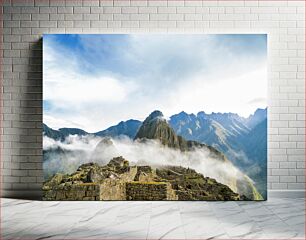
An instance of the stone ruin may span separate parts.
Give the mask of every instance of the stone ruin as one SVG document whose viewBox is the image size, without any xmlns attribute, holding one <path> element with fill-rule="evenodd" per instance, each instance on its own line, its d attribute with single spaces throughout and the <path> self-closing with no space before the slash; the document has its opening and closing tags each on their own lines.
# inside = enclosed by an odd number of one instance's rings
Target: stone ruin
<svg viewBox="0 0 306 240">
<path fill-rule="evenodd" d="M 67 176 L 60 174 L 55 175 L 51 180 L 45 183 L 43 187 L 44 193 L 43 200 L 117 200 L 178 200 L 178 198 L 171 186 L 170 182 L 162 182 L 156 181 L 156 175 L 153 169 L 149 166 L 130 166 L 128 161 L 121 157 L 117 157 L 112 159 L 106 166 L 99 167 L 101 166 L 92 163 L 88 164 L 82 164 L 74 174 Z"/>
</svg>

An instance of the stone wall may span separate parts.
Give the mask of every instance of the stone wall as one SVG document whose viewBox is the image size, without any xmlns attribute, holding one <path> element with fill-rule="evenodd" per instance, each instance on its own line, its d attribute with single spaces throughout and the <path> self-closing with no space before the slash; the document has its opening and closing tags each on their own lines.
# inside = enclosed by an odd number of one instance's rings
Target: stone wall
<svg viewBox="0 0 306 240">
<path fill-rule="evenodd" d="M 148 200 L 178 200 L 177 196 L 172 188 L 170 183 L 162 182 L 154 182 L 134 181 L 136 175 L 139 169 L 136 167 L 131 167 L 129 171 L 121 175 L 120 174 L 120 179 L 112 178 L 105 179 L 102 183 L 85 183 L 73 184 L 69 183 L 58 185 L 45 189 L 44 200 L 74 200 L 78 201 L 85 200 Z M 149 175 L 152 169 L 146 169 Z M 140 169 L 144 171 L 144 168 Z"/>
<path fill-rule="evenodd" d="M 154 181 L 154 176 L 156 175 L 154 170 L 149 166 L 137 166 L 137 173 L 134 179 L 134 181 L 146 182 L 150 182 Z"/>
<path fill-rule="evenodd" d="M 100 198 L 100 200 L 126 200 L 126 184 L 124 183 L 128 182 L 133 181 L 137 172 L 137 167 L 130 167 L 130 168 L 129 172 L 124 173 L 120 175 L 120 179 L 105 179 L 101 185 Z"/>
<path fill-rule="evenodd" d="M 174 195 L 173 194 L 167 194 L 170 189 L 173 191 L 171 187 L 170 183 L 160 182 L 128 182 L 130 183 L 126 183 L 126 200 L 151 200 L 155 201 L 164 200 L 176 200 Z"/>
<path fill-rule="evenodd" d="M 55 187 L 51 190 L 47 191 L 46 192 L 44 196 L 44 200 L 66 200 L 70 201 L 74 200 L 79 201 L 84 200 L 82 201 L 100 200 L 100 184 L 92 183 L 81 183 L 83 184 L 78 184 L 60 185 Z"/>
<path fill-rule="evenodd" d="M 105 179 L 105 180 L 101 185 L 100 200 L 124 200 L 126 199 L 125 194 L 125 183 L 119 180 L 111 179 Z"/>
</svg>

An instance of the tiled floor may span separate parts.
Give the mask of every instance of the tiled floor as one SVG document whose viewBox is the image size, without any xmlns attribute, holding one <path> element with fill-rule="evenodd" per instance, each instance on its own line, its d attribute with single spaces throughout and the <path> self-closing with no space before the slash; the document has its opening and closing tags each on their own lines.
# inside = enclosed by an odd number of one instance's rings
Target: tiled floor
<svg viewBox="0 0 306 240">
<path fill-rule="evenodd" d="M 252 239 L 305 239 L 305 199 L 287 199 L 271 199 L 266 202 L 49 202 L 7 199 L 1 199 L 1 226 L 4 239 L 124 239 Z"/>
</svg>

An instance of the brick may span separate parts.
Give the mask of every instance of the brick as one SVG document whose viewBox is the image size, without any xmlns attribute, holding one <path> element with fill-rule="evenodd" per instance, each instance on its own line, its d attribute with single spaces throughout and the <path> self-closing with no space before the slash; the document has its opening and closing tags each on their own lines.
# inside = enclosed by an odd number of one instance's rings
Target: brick
<svg viewBox="0 0 306 240">
<path fill-rule="evenodd" d="M 68 0 L 70 1 L 66 1 L 65 6 L 74 6 L 72 7 L 78 6 L 82 6 L 82 2 L 84 1 L 81 0 Z"/>
<path fill-rule="evenodd" d="M 269 182 L 274 183 L 278 183 L 279 181 L 279 176 L 269 176 Z"/>
<path fill-rule="evenodd" d="M 168 15 L 166 14 L 150 14 L 150 20 L 157 21 L 155 20 L 159 21 L 157 20 L 161 21 L 165 21 L 168 20 Z"/>
<path fill-rule="evenodd" d="M 58 7 L 57 13 L 60 14 L 72 14 L 73 12 L 73 7 Z"/>
<path fill-rule="evenodd" d="M 202 1 L 189 0 L 185 0 L 185 6 L 187 7 L 191 6 L 195 6 L 199 7 L 202 6 Z"/>
<path fill-rule="evenodd" d="M 113 14 L 99 14 L 99 19 L 100 21 L 113 20 Z"/>
<path fill-rule="evenodd" d="M 176 21 L 159 21 L 158 24 L 159 27 L 164 28 L 175 28 L 177 23 Z"/>
<path fill-rule="evenodd" d="M 149 14 L 133 14 L 130 16 L 130 20 L 149 20 Z"/>
<path fill-rule="evenodd" d="M 59 28 L 69 28 L 73 27 L 73 21 L 58 21 L 58 23 L 57 23 Z"/>
<path fill-rule="evenodd" d="M 148 5 L 147 0 L 141 0 L 143 1 L 135 0 L 130 0 L 130 6 L 137 6 L 138 7 L 143 6 L 147 6 Z M 169 3 L 168 4 L 169 6 Z"/>
<path fill-rule="evenodd" d="M 103 9 L 103 13 L 112 13 L 110 14 L 115 13 L 121 13 L 121 8 L 119 7 L 104 7 Z"/>
<path fill-rule="evenodd" d="M 209 9 L 209 13 L 214 13 L 212 14 L 217 13 L 225 13 L 225 8 L 223 7 L 210 7 Z"/>
<path fill-rule="evenodd" d="M 187 13 L 191 14 L 196 12 L 195 9 L 195 7 L 177 7 L 177 13 Z"/>
<path fill-rule="evenodd" d="M 90 10 L 91 13 L 101 13 L 102 15 L 103 11 L 103 8 L 101 7 L 91 7 Z"/>
<path fill-rule="evenodd" d="M 148 0 L 148 6 L 167 6 L 167 1 L 159 0 Z"/>
<path fill-rule="evenodd" d="M 131 14 L 138 13 L 138 8 L 136 7 L 122 7 L 121 9 L 121 13 L 126 14 Z"/>
<path fill-rule="evenodd" d="M 157 21 L 140 21 L 140 28 L 157 28 L 159 24 L 159 22 Z"/>
<path fill-rule="evenodd" d="M 90 7 L 74 7 L 73 9 L 73 13 L 78 13 L 89 14 L 91 11 Z"/>
<path fill-rule="evenodd" d="M 196 13 L 201 14 L 208 14 L 210 10 L 210 8 L 206 7 L 197 7 L 195 8 L 196 12 Z"/>
<path fill-rule="evenodd" d="M 287 183 L 272 183 L 272 189 L 278 190 L 283 189 L 287 189 L 287 185 L 288 187 Z"/>
<path fill-rule="evenodd" d="M 114 20 L 117 20 L 115 21 L 120 20 L 130 20 L 130 15 L 126 14 L 114 14 L 113 16 Z"/>
<path fill-rule="evenodd" d="M 65 20 L 82 20 L 83 19 L 83 15 L 81 14 L 65 14 Z"/>
<path fill-rule="evenodd" d="M 49 20 L 49 16 L 50 18 L 49 14 L 32 14 L 32 22 L 34 22 L 36 20 Z"/>
<path fill-rule="evenodd" d="M 66 1 L 64 0 L 50 0 L 50 6 L 65 6 L 66 5 Z"/>
<path fill-rule="evenodd" d="M 40 21 L 39 23 L 40 27 L 57 27 L 57 21 Z"/>
<path fill-rule="evenodd" d="M 31 14 L 15 14 L 13 15 L 12 16 L 12 20 L 31 20 Z"/>
<path fill-rule="evenodd" d="M 200 14 L 185 14 L 185 20 L 188 21 L 196 20 L 197 21 L 201 21 L 202 19 L 202 15 Z"/>
<path fill-rule="evenodd" d="M 99 14 L 83 14 L 83 19 L 86 20 L 99 20 Z"/>
<path fill-rule="evenodd" d="M 84 7 L 85 6 L 99 6 L 100 3 L 99 0 L 91 0 L 89 1 L 82 1 Z"/>
<path fill-rule="evenodd" d="M 49 20 L 53 21 L 54 20 L 64 20 L 65 19 L 65 15 L 63 14 L 52 14 L 51 16 L 50 14 Z"/>
<path fill-rule="evenodd" d="M 53 14 L 57 13 L 57 7 L 40 7 L 39 10 L 40 8 L 40 13 L 49 14 Z"/>
<path fill-rule="evenodd" d="M 139 21 L 122 21 L 121 24 L 122 27 L 127 28 L 138 28 L 139 26 Z"/>
<path fill-rule="evenodd" d="M 31 34 L 31 28 L 13 28 L 12 31 L 13 36 L 14 34 L 18 35 L 22 35 Z"/>
<path fill-rule="evenodd" d="M 288 183 L 288 189 L 300 189 L 305 190 L 305 183 Z"/>
<path fill-rule="evenodd" d="M 21 9 L 21 13 L 33 13 L 31 14 L 35 13 L 39 13 L 39 8 L 37 7 L 22 7 Z"/>
<path fill-rule="evenodd" d="M 280 176 L 280 182 L 283 183 L 281 182 L 290 183 L 295 183 L 296 181 L 296 176 Z"/>
<path fill-rule="evenodd" d="M 305 169 L 289 169 L 289 175 L 294 176 L 299 176 L 297 175 L 302 176 L 305 174 Z"/>
<path fill-rule="evenodd" d="M 107 21 L 91 21 L 91 27 L 96 28 L 106 28 L 107 26 Z"/>
<path fill-rule="evenodd" d="M 34 6 L 34 0 L 16 0 L 12 2 L 12 5 L 15 6 L 22 6 L 29 7 Z"/>
<path fill-rule="evenodd" d="M 296 168 L 296 163 L 294 162 L 280 162 L 280 168 Z"/>
<path fill-rule="evenodd" d="M 157 7 L 139 7 L 138 9 L 139 13 L 157 13 Z"/>
<path fill-rule="evenodd" d="M 74 21 L 74 27 L 81 28 L 89 28 L 90 26 L 90 21 Z"/>
<path fill-rule="evenodd" d="M 232 21 L 211 21 L 210 23 L 210 27 L 215 28 L 233 28 L 234 26 L 234 22 Z"/>
<path fill-rule="evenodd" d="M 158 7 L 157 12 L 162 14 L 166 14 L 167 13 L 169 14 L 174 13 L 175 15 L 176 11 L 176 7 Z"/>
<path fill-rule="evenodd" d="M 50 2 L 49 4 L 49 0 L 35 0 L 35 4 L 33 5 L 38 6 L 49 6 Z"/>
</svg>

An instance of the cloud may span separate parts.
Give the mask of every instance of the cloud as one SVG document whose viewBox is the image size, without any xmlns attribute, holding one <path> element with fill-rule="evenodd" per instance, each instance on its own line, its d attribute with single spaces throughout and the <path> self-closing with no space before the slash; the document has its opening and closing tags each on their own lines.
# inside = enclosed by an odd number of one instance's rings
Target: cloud
<svg viewBox="0 0 306 240">
<path fill-rule="evenodd" d="M 188 167 L 193 169 L 207 177 L 215 178 L 219 182 L 227 185 L 231 187 L 233 191 L 237 191 L 237 187 L 235 183 L 235 179 L 244 179 L 244 174 L 228 161 L 228 162 L 218 159 L 210 157 L 208 149 L 198 148 L 188 152 L 182 152 L 178 150 L 169 148 L 161 145 L 159 141 L 153 140 L 149 140 L 145 142 L 134 141 L 128 138 L 120 138 L 110 139 L 114 144 L 105 143 L 104 138 L 96 137 L 88 135 L 82 137 L 76 136 L 69 136 L 64 142 L 56 141 L 45 136 L 44 135 L 43 144 L 44 151 L 59 148 L 66 150 L 66 153 L 59 151 L 44 157 L 44 173 L 46 177 L 58 172 L 69 173 L 74 172 L 82 163 L 95 162 L 101 165 L 105 165 L 114 157 L 122 156 L 129 161 L 131 165 L 144 165 L 148 164 L 153 167 L 164 166 L 179 166 Z"/>
<path fill-rule="evenodd" d="M 78 124 L 80 123 L 65 120 L 61 118 L 58 118 L 44 114 L 43 117 L 43 121 L 44 123 L 48 123 L 48 126 L 56 130 L 63 127 L 63 126 L 73 128 L 81 128 L 85 127 L 85 126 Z"/>
<path fill-rule="evenodd" d="M 56 51 L 56 47 L 51 44 L 44 47 L 44 73 L 44 100 L 52 102 L 57 106 L 74 105 L 93 103 L 99 104 L 104 103 L 123 102 L 129 93 L 135 90 L 136 86 L 131 81 L 124 82 L 110 76 L 95 76 L 82 73 L 76 57 L 63 50 Z"/>
<path fill-rule="evenodd" d="M 47 35 L 44 39 L 44 99 L 50 102 L 50 108 L 44 109 L 44 113 L 67 122 L 76 122 L 90 132 L 102 130 L 123 120 L 134 119 L 142 120 L 152 111 L 159 108 L 167 117 L 183 110 L 187 112 L 233 112 L 246 116 L 253 112 L 258 107 L 266 107 L 265 102 L 250 104 L 251 99 L 260 98 L 266 98 L 266 35 L 184 35 L 180 34 L 124 35 L 108 34 L 110 35 Z"/>
<path fill-rule="evenodd" d="M 251 105 L 266 104 L 267 102 L 267 98 L 261 97 L 263 98 L 256 98 L 252 99 L 247 103 Z"/>
<path fill-rule="evenodd" d="M 255 92 L 258 97 L 257 99 L 265 100 L 267 92 L 267 76 L 265 64 L 259 68 L 254 71 L 245 73 L 245 74 L 236 76 L 234 75 L 225 76 L 221 79 L 223 80 L 217 79 L 213 76 L 207 82 L 204 76 L 198 76 L 188 82 L 185 82 L 179 85 L 176 90 L 169 94 L 170 101 L 168 101 L 169 105 L 167 105 L 168 110 L 168 114 L 172 112 L 179 112 L 187 109 L 192 113 L 197 113 L 202 108 L 206 113 L 217 112 L 229 112 L 238 113 L 240 116 L 247 117 L 257 108 L 265 108 L 267 103 L 264 101 L 258 101 L 254 104 L 250 105 L 250 101 L 252 101 Z"/>
</svg>

